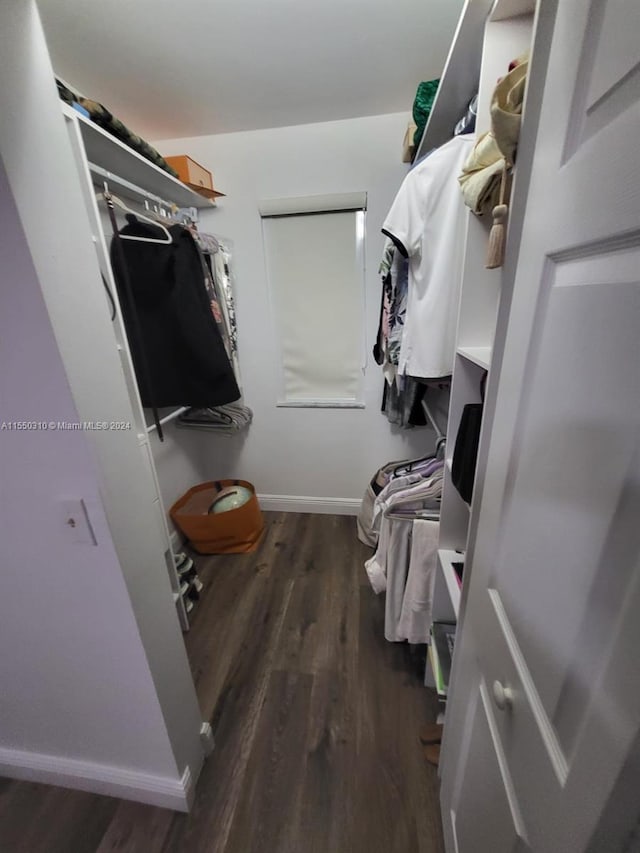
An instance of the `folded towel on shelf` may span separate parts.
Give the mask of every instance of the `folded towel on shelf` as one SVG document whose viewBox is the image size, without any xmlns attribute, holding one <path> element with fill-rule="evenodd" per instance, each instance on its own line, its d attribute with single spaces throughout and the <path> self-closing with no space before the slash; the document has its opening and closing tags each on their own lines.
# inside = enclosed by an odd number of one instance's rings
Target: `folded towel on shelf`
<svg viewBox="0 0 640 853">
<path fill-rule="evenodd" d="M 229 434 L 237 432 L 249 426 L 253 418 L 253 412 L 249 407 L 239 404 L 229 404 L 218 407 L 202 408 L 190 408 L 177 418 L 177 426 L 182 428 L 201 429 Z"/>
</svg>

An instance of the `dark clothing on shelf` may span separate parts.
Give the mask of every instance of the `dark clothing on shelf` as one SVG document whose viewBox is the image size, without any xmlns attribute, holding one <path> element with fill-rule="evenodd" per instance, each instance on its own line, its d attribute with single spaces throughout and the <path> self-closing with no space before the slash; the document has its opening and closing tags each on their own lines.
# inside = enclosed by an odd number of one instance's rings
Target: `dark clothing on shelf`
<svg viewBox="0 0 640 853">
<path fill-rule="evenodd" d="M 210 306 L 205 286 L 200 252 L 190 233 L 178 224 L 168 228 L 172 238 L 172 244 L 147 243 L 130 240 L 121 241 L 139 323 L 140 335 L 136 334 L 136 327 L 118 255 L 112 244 L 111 255 L 124 320 L 143 405 L 212 407 L 234 402 L 240 394 L 226 350 Z M 164 231 L 128 215 L 129 224 L 120 231 L 120 235 L 163 239 Z M 142 366 L 146 356 L 149 373 L 148 384 Z"/>
</svg>

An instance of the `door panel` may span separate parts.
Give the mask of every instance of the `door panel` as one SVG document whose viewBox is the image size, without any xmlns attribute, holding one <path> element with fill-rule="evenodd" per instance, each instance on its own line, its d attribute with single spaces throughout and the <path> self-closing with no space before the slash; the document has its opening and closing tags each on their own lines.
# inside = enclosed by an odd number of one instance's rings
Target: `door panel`
<svg viewBox="0 0 640 853">
<path fill-rule="evenodd" d="M 640 286 L 638 282 L 640 254 L 636 248 L 605 256 L 553 265 L 541 293 L 539 311 L 531 341 L 528 371 L 523 384 L 523 402 L 512 452 L 512 483 L 505 494 L 504 527 L 491 584 L 498 590 L 548 716 L 555 716 L 566 673 L 573 665 L 580 625 L 598 605 L 589 595 L 600 574 L 610 572 L 606 547 L 617 503 L 628 476 L 636 438 L 629 426 L 640 420 Z M 540 631 L 538 613 L 545 614 L 545 629 Z M 615 269 L 617 281 L 601 282 Z"/>
<path fill-rule="evenodd" d="M 455 842 L 459 851 L 474 850 L 495 853 L 514 853 L 528 850 L 523 824 L 519 812 L 512 781 L 507 768 L 487 688 L 483 681 L 480 686 L 471 727 L 472 731 L 465 763 L 465 773 L 451 817 L 454 829 Z"/>
<path fill-rule="evenodd" d="M 627 78 L 637 72 L 640 64 L 640 44 L 638 40 L 640 29 L 640 4 L 635 0 L 618 0 L 614 3 L 603 4 L 601 0 L 594 0 L 591 11 L 593 27 L 589 34 L 596 41 L 597 49 L 591 60 L 593 71 L 587 103 L 587 113 L 593 113 L 606 98 L 611 98 L 615 90 L 625 83 Z M 602 21 L 598 31 L 596 23 Z"/>
<path fill-rule="evenodd" d="M 640 5 L 635 0 L 541 1 L 539 15 L 555 9 L 555 22 L 541 110 L 508 321 L 499 327 L 493 354 L 498 371 L 490 377 L 486 403 L 491 419 L 485 478 L 472 507 L 478 530 L 467 551 L 468 592 L 449 696 L 452 705 L 480 682 L 481 694 L 466 754 L 448 758 L 465 734 L 460 713 L 450 715 L 458 727 L 445 733 L 442 790 L 456 795 L 449 774 L 463 783 L 476 822 L 484 815 L 502 825 L 481 845 L 474 845 L 472 833 L 458 830 L 459 853 L 501 850 L 518 813 L 534 853 L 584 853 L 596 838 L 632 838 L 638 810 L 618 807 L 623 784 L 640 791 L 640 681 L 637 662 L 640 645 L 640 170 L 640 42 Z M 482 777 L 481 764 L 497 790 L 496 765 L 510 782 L 510 818 L 470 784 Z M 511 692 L 501 711 L 490 707 L 494 680 Z M 467 827 L 463 794 L 456 800 L 456 826 Z M 459 673 L 472 676 L 466 685 L 456 682 Z"/>
<path fill-rule="evenodd" d="M 601 130 L 615 124 L 615 119 L 637 103 L 637 95 L 640 82 L 640 44 L 636 36 L 640 29 L 640 4 L 635 0 L 617 0 L 608 4 L 599 0 L 591 0 L 589 12 L 589 26 L 585 29 L 580 51 L 579 70 L 569 119 L 565 161 L 573 156 L 580 146 Z M 560 27 L 564 22 L 561 17 Z"/>
</svg>

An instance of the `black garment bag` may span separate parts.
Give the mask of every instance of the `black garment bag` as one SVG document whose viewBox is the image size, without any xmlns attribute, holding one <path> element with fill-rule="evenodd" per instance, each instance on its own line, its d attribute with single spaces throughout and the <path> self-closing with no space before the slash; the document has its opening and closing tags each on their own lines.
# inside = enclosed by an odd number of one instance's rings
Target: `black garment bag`
<svg viewBox="0 0 640 853">
<path fill-rule="evenodd" d="M 212 407 L 236 401 L 241 395 L 206 293 L 200 251 L 190 233 L 179 225 L 170 226 L 171 244 L 149 243 L 120 239 L 120 235 L 155 238 L 164 236 L 161 229 L 127 214 L 128 224 L 112 240 L 111 257 L 129 342 L 143 405 L 150 407 L 177 406 Z M 125 280 L 127 273 L 130 287 Z"/>
<path fill-rule="evenodd" d="M 482 402 L 464 405 L 456 438 L 452 462 L 451 477 L 454 485 L 465 502 L 470 505 L 472 499 L 484 405 L 484 387 L 487 375 L 485 372 L 481 385 L 481 394 Z"/>
</svg>

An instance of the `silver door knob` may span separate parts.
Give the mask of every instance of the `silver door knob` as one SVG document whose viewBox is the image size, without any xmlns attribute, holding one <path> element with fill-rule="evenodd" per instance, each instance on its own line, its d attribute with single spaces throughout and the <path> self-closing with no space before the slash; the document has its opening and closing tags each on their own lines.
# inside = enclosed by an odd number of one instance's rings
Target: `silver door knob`
<svg viewBox="0 0 640 853">
<path fill-rule="evenodd" d="M 513 693 L 511 689 L 504 686 L 499 680 L 494 680 L 492 689 L 494 701 L 498 709 L 503 710 L 511 707 L 513 703 Z"/>
</svg>

